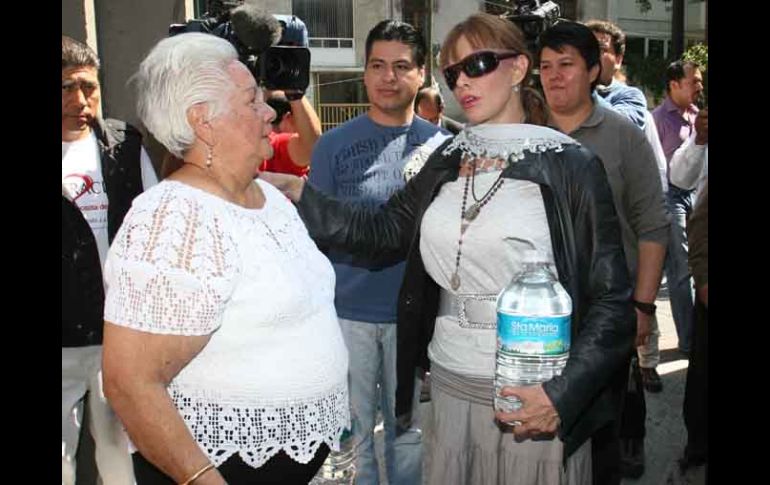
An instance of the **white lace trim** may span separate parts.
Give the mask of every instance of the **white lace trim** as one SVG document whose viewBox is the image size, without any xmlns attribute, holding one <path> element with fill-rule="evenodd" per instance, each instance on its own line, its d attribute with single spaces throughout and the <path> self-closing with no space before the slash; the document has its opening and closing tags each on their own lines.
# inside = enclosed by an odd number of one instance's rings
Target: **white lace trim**
<svg viewBox="0 0 770 485">
<path fill-rule="evenodd" d="M 222 217 L 188 192 L 181 190 L 181 185 L 165 182 L 136 199 L 110 249 L 105 270 L 108 288 L 105 312 L 105 319 L 135 329 L 163 334 L 206 335 L 219 328 L 224 303 L 232 293 L 233 283 L 239 273 L 237 246 Z"/>
<path fill-rule="evenodd" d="M 315 246 L 292 204 L 276 188 L 258 180 L 266 198 L 263 209 L 246 209 L 179 182 L 165 181 L 136 198 L 113 244 L 106 268 L 108 287 L 104 317 L 114 323 L 152 333 L 187 335 L 210 334 L 209 342 L 174 378 L 168 389 L 194 438 L 217 466 L 237 452 L 245 462 L 257 468 L 282 450 L 298 462 L 308 463 L 323 441 L 335 448 L 342 429 L 349 425 L 347 382 L 348 355 L 334 309 L 334 272 L 330 262 Z"/>
<path fill-rule="evenodd" d="M 579 144 L 576 140 L 553 129 L 537 125 L 519 124 L 485 124 L 468 127 L 456 136 L 444 150 L 442 154 L 447 156 L 456 150 L 460 150 L 464 158 L 473 159 L 477 158 L 500 159 L 513 163 L 525 157 L 525 151 L 540 153 L 550 150 L 561 151 L 564 144 Z"/>
<path fill-rule="evenodd" d="M 221 399 L 213 399 L 209 396 L 175 388 L 172 384 L 168 389 L 180 413 L 195 439 L 214 464 L 219 466 L 236 453 L 250 466 L 257 468 L 263 465 L 273 456 L 282 450 L 291 458 L 300 463 L 309 463 L 323 442 L 333 449 L 339 450 L 339 438 L 344 428 L 350 426 L 347 386 L 343 384 L 321 397 L 303 400 L 289 401 L 283 406 L 237 403 L 227 402 Z"/>
</svg>

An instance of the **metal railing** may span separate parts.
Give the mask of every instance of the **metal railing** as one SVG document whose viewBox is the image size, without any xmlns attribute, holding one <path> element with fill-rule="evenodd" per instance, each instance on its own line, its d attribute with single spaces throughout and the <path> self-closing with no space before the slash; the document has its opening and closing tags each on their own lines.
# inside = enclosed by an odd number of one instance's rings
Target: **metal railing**
<svg viewBox="0 0 770 485">
<path fill-rule="evenodd" d="M 354 39 L 350 38 L 332 38 L 310 37 L 309 40 L 309 47 L 314 48 L 354 48 Z"/>
<path fill-rule="evenodd" d="M 322 129 L 324 132 L 337 126 L 367 111 L 369 104 L 363 103 L 358 104 L 328 103 L 321 103 L 319 106 L 319 117 L 321 121 Z"/>
</svg>

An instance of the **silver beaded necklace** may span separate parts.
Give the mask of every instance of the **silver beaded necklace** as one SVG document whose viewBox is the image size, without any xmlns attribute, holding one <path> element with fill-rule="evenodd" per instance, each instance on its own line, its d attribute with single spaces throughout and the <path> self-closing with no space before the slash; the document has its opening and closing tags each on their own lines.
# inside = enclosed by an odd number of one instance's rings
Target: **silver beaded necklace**
<svg viewBox="0 0 770 485">
<path fill-rule="evenodd" d="M 492 198 L 504 182 L 503 171 L 510 163 L 515 163 L 525 157 L 525 152 L 540 153 L 550 150 L 561 151 L 563 144 L 576 144 L 575 140 L 550 128 L 525 124 L 509 124 L 507 125 L 480 125 L 468 127 L 455 137 L 442 153 L 446 156 L 457 150 L 461 152 L 464 163 L 470 163 L 472 172 L 466 177 L 461 208 L 460 233 L 454 271 L 450 279 L 450 286 L 455 292 L 460 288 L 461 280 L 459 273 L 459 268 L 462 255 L 462 247 L 463 237 L 470 224 L 477 218 L 481 210 Z M 475 194 L 475 177 L 478 162 L 481 158 L 501 161 L 501 173 L 488 191 L 479 199 Z M 474 203 L 467 207 L 467 198 L 470 186 Z"/>
</svg>

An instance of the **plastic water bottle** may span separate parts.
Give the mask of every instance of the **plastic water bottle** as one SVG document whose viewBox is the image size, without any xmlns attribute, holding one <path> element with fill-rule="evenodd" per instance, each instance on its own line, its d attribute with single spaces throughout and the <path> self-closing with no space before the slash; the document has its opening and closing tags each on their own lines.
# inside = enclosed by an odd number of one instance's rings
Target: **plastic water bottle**
<svg viewBox="0 0 770 485">
<path fill-rule="evenodd" d="M 340 438 L 340 451 L 337 452 L 332 450 L 314 478 L 309 483 L 309 485 L 353 485 L 356 473 L 355 462 L 355 449 L 352 431 L 348 429 L 344 429 Z"/>
<path fill-rule="evenodd" d="M 514 396 L 503 397 L 499 395 L 502 386 L 523 386 L 539 384 L 561 374 L 568 358 L 571 340 L 570 332 L 572 305 L 571 298 L 550 270 L 545 256 L 534 250 L 524 252 L 524 269 L 514 276 L 511 282 L 499 295 L 497 301 L 497 343 L 494 404 L 496 410 L 510 412 L 521 408 L 521 402 Z"/>
</svg>

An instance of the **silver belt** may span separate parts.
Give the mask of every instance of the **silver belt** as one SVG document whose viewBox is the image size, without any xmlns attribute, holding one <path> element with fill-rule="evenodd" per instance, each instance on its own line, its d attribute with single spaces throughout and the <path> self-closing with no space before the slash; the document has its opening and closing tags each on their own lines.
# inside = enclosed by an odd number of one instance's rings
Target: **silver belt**
<svg viewBox="0 0 770 485">
<path fill-rule="evenodd" d="M 497 294 L 454 294 L 442 289 L 440 293 L 440 298 L 438 316 L 448 316 L 455 317 L 458 321 L 459 325 L 464 328 L 485 329 L 495 329 L 497 325 L 496 303 L 497 299 Z"/>
</svg>

